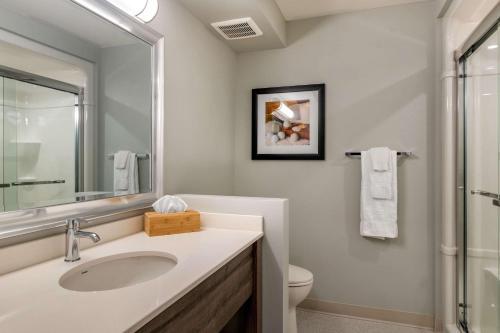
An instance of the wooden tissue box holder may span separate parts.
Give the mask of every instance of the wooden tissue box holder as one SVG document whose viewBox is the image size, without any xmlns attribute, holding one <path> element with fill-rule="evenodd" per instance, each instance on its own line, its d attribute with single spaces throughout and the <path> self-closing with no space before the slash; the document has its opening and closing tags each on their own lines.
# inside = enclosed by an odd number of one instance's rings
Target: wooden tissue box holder
<svg viewBox="0 0 500 333">
<path fill-rule="evenodd" d="M 196 211 L 191 211 L 189 210 L 185 212 L 169 213 L 146 212 L 144 218 L 144 228 L 149 237 L 165 235 L 201 231 L 200 213 Z"/>
</svg>

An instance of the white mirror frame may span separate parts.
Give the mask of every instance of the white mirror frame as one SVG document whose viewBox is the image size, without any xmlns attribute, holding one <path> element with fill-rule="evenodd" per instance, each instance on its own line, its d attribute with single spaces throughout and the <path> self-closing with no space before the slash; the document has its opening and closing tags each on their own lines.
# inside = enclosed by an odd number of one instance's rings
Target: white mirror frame
<svg viewBox="0 0 500 333">
<path fill-rule="evenodd" d="M 64 232 L 66 218 L 77 217 L 86 218 L 89 222 L 89 226 L 108 222 L 129 216 L 139 215 L 143 211 L 149 210 L 152 204 L 159 196 L 163 195 L 163 160 L 164 138 L 163 134 L 164 114 L 164 39 L 162 35 L 147 26 L 137 19 L 128 15 L 119 9 L 105 1 L 99 0 L 69 0 L 94 14 L 149 44 L 152 48 L 152 128 L 151 181 L 152 192 L 122 196 L 90 201 L 0 213 L 0 247 L 6 246 L 59 233 Z"/>
</svg>

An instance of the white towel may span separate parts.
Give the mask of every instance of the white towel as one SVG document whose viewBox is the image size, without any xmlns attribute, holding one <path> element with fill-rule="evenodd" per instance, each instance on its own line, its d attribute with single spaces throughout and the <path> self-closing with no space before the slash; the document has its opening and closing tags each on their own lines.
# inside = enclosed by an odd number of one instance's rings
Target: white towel
<svg viewBox="0 0 500 333">
<path fill-rule="evenodd" d="M 114 191 L 116 192 L 123 191 L 127 191 L 129 187 L 129 169 L 128 165 L 129 159 L 131 153 L 128 151 L 120 151 L 114 154 Z"/>
<path fill-rule="evenodd" d="M 370 189 L 372 197 L 376 199 L 383 199 L 390 200 L 393 196 L 393 191 L 391 159 L 391 152 L 389 148 L 385 147 L 379 147 L 377 148 L 373 148 L 368 151 L 370 158 L 373 171 L 370 174 Z"/>
<path fill-rule="evenodd" d="M 129 158 L 130 152 L 131 151 L 118 151 L 118 152 L 114 154 L 114 165 L 115 169 L 125 169 Z"/>
<path fill-rule="evenodd" d="M 360 232 L 363 237 L 386 238 L 397 238 L 398 234 L 397 219 L 397 152 L 391 150 L 389 162 L 388 170 L 383 172 L 374 171 L 373 164 L 370 152 L 362 152 L 361 156 L 362 160 L 361 205 L 361 215 Z M 377 185 L 387 183 L 388 180 L 391 185 L 391 195 L 389 199 L 382 199 L 374 198 L 372 192 L 378 193 Z M 378 183 L 372 188 L 372 181 Z M 374 172 L 378 174 L 373 176 Z"/>
<path fill-rule="evenodd" d="M 114 169 L 114 189 L 115 193 L 120 195 L 127 194 L 133 194 L 139 192 L 139 187 L 137 155 L 128 151 L 120 151 L 115 154 Z M 125 160 L 125 165 L 122 169 L 123 161 L 122 162 L 123 156 L 128 156 Z"/>
<path fill-rule="evenodd" d="M 130 167 L 129 174 L 129 182 L 128 193 L 130 194 L 134 194 L 139 193 L 139 182 L 138 165 L 137 154 L 133 153 L 131 153 L 129 157 L 129 161 L 128 163 Z"/>
<path fill-rule="evenodd" d="M 369 151 L 371 156 L 373 170 L 376 171 L 388 171 L 390 167 L 390 154 L 391 152 L 389 148 L 385 147 L 379 147 L 375 148 L 371 148 Z"/>
</svg>

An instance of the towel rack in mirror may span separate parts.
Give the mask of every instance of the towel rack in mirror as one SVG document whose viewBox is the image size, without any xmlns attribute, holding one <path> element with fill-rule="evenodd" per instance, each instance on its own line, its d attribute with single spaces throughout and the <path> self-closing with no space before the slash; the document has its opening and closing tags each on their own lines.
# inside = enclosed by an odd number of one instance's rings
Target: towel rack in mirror
<svg viewBox="0 0 500 333">
<path fill-rule="evenodd" d="M 358 152 L 352 151 L 350 152 L 345 152 L 345 156 L 349 158 L 361 158 L 361 152 Z M 413 157 L 415 153 L 411 152 L 397 152 L 397 156 L 400 157 L 407 157 L 405 158 Z"/>
<path fill-rule="evenodd" d="M 149 159 L 150 157 L 151 156 L 147 153 L 145 154 L 136 154 L 138 159 Z M 114 160 L 114 154 L 108 154 L 107 157 L 107 159 Z"/>
</svg>

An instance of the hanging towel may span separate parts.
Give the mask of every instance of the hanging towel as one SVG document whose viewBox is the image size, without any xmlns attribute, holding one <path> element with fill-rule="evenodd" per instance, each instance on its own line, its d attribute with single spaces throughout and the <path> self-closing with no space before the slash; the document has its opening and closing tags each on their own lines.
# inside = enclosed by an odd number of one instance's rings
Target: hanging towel
<svg viewBox="0 0 500 333">
<path fill-rule="evenodd" d="M 114 165 L 115 169 L 125 169 L 129 158 L 130 152 L 131 151 L 118 151 L 118 152 L 114 154 Z"/>
<path fill-rule="evenodd" d="M 129 182 L 128 193 L 130 194 L 134 194 L 139 193 L 139 182 L 138 163 L 137 154 L 133 153 L 132 152 L 129 156 L 129 161 L 128 163 L 130 167 L 129 170 Z"/>
<path fill-rule="evenodd" d="M 123 191 L 127 191 L 129 187 L 129 169 L 128 164 L 131 152 L 127 151 L 119 151 L 114 154 L 114 191 L 117 192 Z"/>
<path fill-rule="evenodd" d="M 372 163 L 372 172 L 370 172 L 370 191 L 373 199 L 385 199 L 390 200 L 393 196 L 393 189 L 391 159 L 391 152 L 389 148 L 385 147 L 379 147 L 377 148 L 373 148 L 368 151 Z"/>
<path fill-rule="evenodd" d="M 115 193 L 120 194 L 133 194 L 139 192 L 139 187 L 137 155 L 128 151 L 118 151 L 114 156 L 114 189 Z M 122 162 L 125 158 L 125 163 Z"/>
<path fill-rule="evenodd" d="M 390 167 L 390 156 L 391 152 L 389 148 L 385 147 L 379 147 L 375 148 L 372 148 L 369 150 L 372 162 L 372 167 L 374 171 L 388 171 Z"/>
<path fill-rule="evenodd" d="M 383 171 L 375 171 L 372 156 L 372 150 L 362 152 L 361 157 L 362 176 L 361 189 L 361 215 L 360 232 L 362 236 L 366 237 L 383 238 L 397 238 L 398 234 L 397 219 L 397 152 L 391 150 L 389 154 L 387 170 Z M 385 164 L 382 162 L 376 166 L 380 169 L 380 164 Z"/>
</svg>

